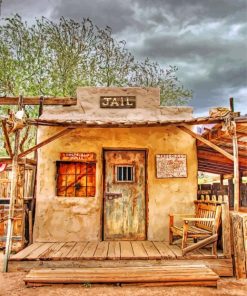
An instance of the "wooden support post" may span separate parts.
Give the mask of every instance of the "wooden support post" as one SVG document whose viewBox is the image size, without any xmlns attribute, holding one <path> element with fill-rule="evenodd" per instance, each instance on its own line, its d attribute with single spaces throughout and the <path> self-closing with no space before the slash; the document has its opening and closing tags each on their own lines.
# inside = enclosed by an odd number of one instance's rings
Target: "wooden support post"
<svg viewBox="0 0 247 296">
<path fill-rule="evenodd" d="M 223 202 L 221 206 L 222 208 L 222 233 L 223 249 L 223 253 L 226 258 L 231 258 L 231 253 L 232 248 L 231 245 L 232 241 L 231 240 L 231 234 L 230 217 L 229 208 L 228 197 L 225 196 L 224 199 L 224 204 Z"/>
<path fill-rule="evenodd" d="M 53 136 L 47 139 L 31 148 L 18 155 L 19 158 L 21 158 L 32 152 L 37 150 L 37 149 L 42 147 L 43 146 L 44 146 L 60 137 L 66 134 L 71 131 L 71 130 L 75 128 L 73 127 L 69 127 L 65 129 L 64 129 Z"/>
<path fill-rule="evenodd" d="M 13 154 L 10 141 L 9 136 L 7 131 L 6 120 L 3 120 L 2 123 L 3 134 L 4 134 L 6 146 L 7 151 L 11 159 L 13 158 Z"/>
<path fill-rule="evenodd" d="M 239 166 L 238 149 L 238 145 L 236 131 L 236 124 L 233 120 L 232 122 L 232 126 L 233 124 L 234 131 L 232 139 L 233 143 L 234 164 L 234 211 L 239 211 L 239 207 L 240 189 L 240 185 L 239 181 L 240 179 L 239 170 Z"/>
<path fill-rule="evenodd" d="M 33 243 L 33 222 L 32 211 L 29 211 L 28 214 L 28 218 L 29 224 L 28 222 L 29 228 L 29 245 Z"/>
<path fill-rule="evenodd" d="M 18 128 L 15 132 L 15 138 L 14 153 L 12 163 L 12 170 L 11 189 L 10 200 L 7 227 L 7 235 L 6 240 L 5 253 L 3 263 L 3 272 L 7 272 L 8 268 L 8 260 L 10 255 L 12 244 L 13 225 L 14 213 L 15 201 L 17 192 L 18 172 L 18 153 L 20 137 L 20 131 Z M 21 110 L 22 106 L 22 100 L 23 102 L 22 96 L 19 96 L 18 110 Z"/>
<path fill-rule="evenodd" d="M 188 231 L 189 227 L 188 221 L 184 221 L 183 227 L 183 231 L 182 244 L 182 253 L 185 248 L 186 248 L 187 244 Z"/>
<path fill-rule="evenodd" d="M 247 276 L 247 215 L 246 215 L 244 216 L 243 217 L 243 231 L 244 241 L 245 257 L 246 263 L 245 261 L 246 269 L 246 278 Z"/>
<path fill-rule="evenodd" d="M 243 216 L 236 212 L 232 212 L 231 214 L 232 224 L 233 240 L 234 250 L 235 270 L 236 275 L 237 279 L 242 278 L 246 278 L 246 263 L 245 265 L 246 259 L 245 248 L 244 243 L 243 222 Z"/>
<path fill-rule="evenodd" d="M 172 244 L 173 242 L 173 232 L 171 231 L 171 227 L 175 226 L 174 225 L 174 217 L 175 216 L 171 215 L 169 217 L 169 244 Z"/>
<path fill-rule="evenodd" d="M 220 184 L 223 185 L 224 175 L 222 174 L 220 174 Z"/>
<path fill-rule="evenodd" d="M 42 96 L 40 97 L 39 110 L 39 117 L 42 115 L 43 111 L 44 97 Z"/>
</svg>

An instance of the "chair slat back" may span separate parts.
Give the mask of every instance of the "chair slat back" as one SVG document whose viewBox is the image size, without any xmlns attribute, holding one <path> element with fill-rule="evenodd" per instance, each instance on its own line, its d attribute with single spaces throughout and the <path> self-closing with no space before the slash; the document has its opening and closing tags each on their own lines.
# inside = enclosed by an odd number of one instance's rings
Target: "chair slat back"
<svg viewBox="0 0 247 296">
<path fill-rule="evenodd" d="M 215 227 L 217 228 L 216 232 L 218 230 L 219 222 L 220 217 L 219 212 L 221 210 L 221 206 L 219 205 L 211 205 L 199 203 L 199 204 L 196 205 L 196 217 L 199 218 L 212 218 L 216 220 L 212 221 L 199 221 L 195 223 L 195 226 L 202 229 L 208 230 L 212 232 L 214 231 Z"/>
</svg>

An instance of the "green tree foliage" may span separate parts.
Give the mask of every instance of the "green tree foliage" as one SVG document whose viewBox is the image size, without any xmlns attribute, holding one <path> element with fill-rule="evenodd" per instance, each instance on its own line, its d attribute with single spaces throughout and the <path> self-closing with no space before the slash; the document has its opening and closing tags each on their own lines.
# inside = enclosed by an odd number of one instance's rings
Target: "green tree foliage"
<svg viewBox="0 0 247 296">
<path fill-rule="evenodd" d="M 76 86 L 139 86 L 160 87 L 162 104 L 167 105 L 185 104 L 191 96 L 191 92 L 183 88 L 176 76 L 177 68 L 170 66 L 166 69 L 162 69 L 159 65 L 147 58 L 143 61 L 136 61 L 134 57 L 128 50 L 124 41 L 115 40 L 109 27 L 102 29 L 94 25 L 90 19 L 83 19 L 81 23 L 63 18 L 57 23 L 51 21 L 45 18 L 37 19 L 33 25 L 28 25 L 18 14 L 5 20 L 0 27 L 0 95 L 50 95 L 75 96 Z"/>
<path fill-rule="evenodd" d="M 126 47 L 125 41 L 118 41 L 113 38 L 111 28 L 107 27 L 102 29 L 94 25 L 90 19 L 83 19 L 81 23 L 62 18 L 56 23 L 44 18 L 38 19 L 31 25 L 23 21 L 19 15 L 3 20 L 0 26 L 0 95 L 16 95 L 75 96 L 77 86 L 136 86 L 159 87 L 161 92 L 161 105 L 178 105 L 185 104 L 191 97 L 191 91 L 184 89 L 176 77 L 177 67 L 172 66 L 162 69 L 159 64 L 147 58 L 143 61 L 136 61 L 134 57 Z M 29 106 L 26 110 L 30 117 L 37 117 L 37 108 Z M 25 144 L 28 148 L 32 144 L 35 138 L 32 128 L 29 137 Z M 8 106 L 1 106 L 0 114 L 7 114 Z M 5 155 L 6 151 L 0 148 L 0 155 Z M 0 139 L 3 144 L 2 137 L 0 133 Z"/>
</svg>

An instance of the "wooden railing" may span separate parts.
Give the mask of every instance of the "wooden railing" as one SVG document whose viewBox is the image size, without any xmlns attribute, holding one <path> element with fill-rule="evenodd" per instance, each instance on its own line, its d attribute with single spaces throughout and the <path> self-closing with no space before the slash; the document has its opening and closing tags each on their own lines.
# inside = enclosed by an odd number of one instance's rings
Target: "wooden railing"
<svg viewBox="0 0 247 296">
<path fill-rule="evenodd" d="M 211 200 L 222 201 L 222 197 L 224 196 L 228 196 L 230 209 L 233 209 L 234 205 L 234 184 L 231 182 L 229 182 L 229 185 L 221 185 L 220 183 L 206 184 L 202 184 L 198 185 L 197 199 L 200 200 Z M 241 183 L 240 186 L 240 209 L 246 209 L 247 211 L 247 183 Z"/>
</svg>

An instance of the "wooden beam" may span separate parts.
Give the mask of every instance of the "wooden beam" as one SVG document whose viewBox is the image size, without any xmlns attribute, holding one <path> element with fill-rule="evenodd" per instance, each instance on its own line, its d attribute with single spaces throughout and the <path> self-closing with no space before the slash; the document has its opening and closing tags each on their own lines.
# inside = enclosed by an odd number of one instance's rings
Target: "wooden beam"
<svg viewBox="0 0 247 296">
<path fill-rule="evenodd" d="M 25 158 L 21 158 L 23 159 L 18 159 L 18 164 L 25 164 L 35 166 L 37 165 L 37 161 L 33 159 Z M 3 157 L 4 158 L 0 157 L 0 162 L 10 164 L 12 164 L 12 160 L 11 158 Z"/>
<path fill-rule="evenodd" d="M 7 151 L 11 159 L 13 158 L 13 154 L 10 141 L 9 136 L 7 130 L 6 120 L 3 120 L 2 123 L 3 134 L 4 134 L 6 146 Z"/>
<path fill-rule="evenodd" d="M 214 144 L 219 145 L 225 146 L 231 148 L 232 146 L 232 137 L 226 138 L 221 137 L 217 139 L 211 139 L 211 140 Z M 247 141 L 243 141 L 239 140 L 239 136 L 237 136 L 238 140 L 238 145 L 243 146 L 242 148 L 243 150 L 247 150 Z"/>
<path fill-rule="evenodd" d="M 198 165 L 199 168 L 210 168 L 216 171 L 226 173 L 232 173 L 233 171 L 233 166 L 232 168 L 228 166 L 222 167 L 224 166 L 219 166 L 216 162 L 216 164 L 211 163 L 207 164 L 206 162 L 199 162 Z"/>
<path fill-rule="evenodd" d="M 70 126 L 84 127 L 97 128 L 105 128 L 114 127 L 118 128 L 139 127 L 145 128 L 147 127 L 168 126 L 173 125 L 177 126 L 183 124 L 190 125 L 194 125 L 209 124 L 222 122 L 224 120 L 221 118 L 209 118 L 207 117 L 203 119 L 198 118 L 187 120 L 174 120 L 158 121 L 150 122 L 147 120 L 140 122 L 134 122 L 136 121 L 131 122 L 125 121 L 127 122 L 113 122 L 109 121 L 107 122 L 93 121 L 95 120 L 88 121 L 84 120 L 72 122 L 71 121 L 51 119 L 50 120 L 44 119 L 26 119 L 27 123 L 36 126 L 40 125 L 47 126 L 65 126 L 63 127 Z"/>
<path fill-rule="evenodd" d="M 229 159 L 233 161 L 234 159 L 234 157 L 229 153 L 224 150 L 211 142 L 208 140 L 190 130 L 189 128 L 184 125 L 179 125 L 178 128 L 188 134 L 200 141 L 204 143 L 208 146 L 217 151 L 225 156 Z"/>
<path fill-rule="evenodd" d="M 210 244 L 216 241 L 217 241 L 218 235 L 219 234 L 213 234 L 213 235 L 209 237 L 199 241 L 199 242 L 193 244 L 187 247 L 182 250 L 182 254 L 183 256 L 187 253 L 197 249 L 201 248 Z"/>
<path fill-rule="evenodd" d="M 212 166 L 214 165 L 209 166 L 201 164 L 198 164 L 198 170 L 201 171 L 211 171 L 212 173 L 221 174 L 230 174 L 233 172 L 233 168 L 232 170 L 228 168 L 219 168 L 216 166 Z"/>
<path fill-rule="evenodd" d="M 18 158 L 21 158 L 34 151 L 35 151 L 40 148 L 57 139 L 70 132 L 75 127 L 69 127 L 65 129 L 64 129 L 56 134 L 47 139 L 42 142 L 38 144 L 18 155 Z"/>
<path fill-rule="evenodd" d="M 61 105 L 65 106 L 76 105 L 77 103 L 77 99 L 72 97 L 43 97 L 43 105 Z M 14 97 L 10 97 L 4 96 L 6 97 L 0 97 L 0 105 L 18 105 L 18 97 L 12 96 Z M 40 96 L 33 96 L 31 97 L 23 97 L 23 105 L 40 105 Z"/>
<path fill-rule="evenodd" d="M 216 161 L 216 162 L 232 164 L 233 166 L 233 162 L 229 159 L 225 157 L 211 149 L 209 149 L 206 147 L 199 147 L 198 151 L 197 149 L 198 158 L 207 159 L 210 161 Z M 239 154 L 239 162 L 241 167 L 247 167 L 247 157 L 241 156 Z"/>
<path fill-rule="evenodd" d="M 211 167 L 207 167 L 203 166 L 199 165 L 201 166 L 198 166 L 198 171 L 206 172 L 216 174 L 218 175 L 227 173 L 231 173 L 231 171 L 215 168 Z"/>
</svg>

